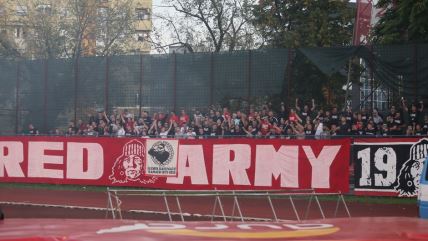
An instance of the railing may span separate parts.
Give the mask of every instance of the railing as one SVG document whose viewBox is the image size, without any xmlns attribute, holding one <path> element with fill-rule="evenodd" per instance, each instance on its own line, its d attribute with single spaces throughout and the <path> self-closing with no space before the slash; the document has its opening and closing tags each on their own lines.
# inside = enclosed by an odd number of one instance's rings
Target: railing
<svg viewBox="0 0 428 241">
<path fill-rule="evenodd" d="M 297 221 L 301 221 L 308 218 L 311 207 L 314 199 L 322 219 L 326 218 L 325 212 L 321 203 L 319 197 L 337 197 L 335 206 L 334 217 L 337 217 L 340 205 L 341 203 L 345 210 L 347 217 L 351 217 L 349 209 L 342 193 L 316 193 L 314 189 L 298 190 L 265 190 L 243 191 L 217 190 L 195 191 L 186 190 L 182 191 L 162 190 L 131 190 L 113 189 L 107 188 L 107 207 L 106 218 L 111 214 L 112 219 L 123 219 L 122 211 L 123 198 L 127 196 L 150 197 L 158 197 L 163 199 L 164 205 L 169 221 L 173 222 L 173 215 L 178 215 L 181 221 L 185 221 L 180 197 L 189 197 L 193 199 L 204 197 L 209 197 L 214 198 L 214 205 L 212 208 L 212 213 L 207 215 L 211 221 L 220 218 L 224 221 L 232 221 L 237 220 L 243 222 L 251 220 L 268 221 L 273 221 L 278 222 L 284 220 L 279 218 L 277 209 L 272 202 L 273 198 L 283 201 L 287 200 L 291 205 L 294 216 Z M 240 204 L 239 200 L 245 199 L 250 202 L 256 198 L 262 198 L 268 200 L 269 207 L 272 213 L 272 218 L 265 218 L 245 216 Z M 305 213 L 303 218 L 300 216 L 295 204 L 296 198 L 309 199 L 305 209 Z M 232 210 L 230 215 L 226 215 L 224 202 L 222 201 L 226 198 L 232 198 L 233 202 Z M 168 198 L 175 198 L 177 209 L 178 212 L 172 212 Z M 216 215 L 217 208 L 219 208 L 221 215 Z"/>
</svg>

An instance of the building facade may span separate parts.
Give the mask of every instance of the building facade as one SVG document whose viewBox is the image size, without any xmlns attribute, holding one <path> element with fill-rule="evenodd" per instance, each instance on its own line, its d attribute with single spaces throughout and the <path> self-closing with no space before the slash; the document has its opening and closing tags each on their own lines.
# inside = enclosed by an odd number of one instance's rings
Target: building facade
<svg viewBox="0 0 428 241">
<path fill-rule="evenodd" d="M 15 54 L 30 58 L 39 58 L 44 57 L 41 52 L 45 52 L 46 57 L 67 57 L 74 56 L 78 50 L 80 55 L 85 56 L 116 54 L 134 54 L 149 53 L 151 45 L 149 40 L 152 29 L 152 0 L 0 0 L 0 44 L 3 54 Z"/>
</svg>

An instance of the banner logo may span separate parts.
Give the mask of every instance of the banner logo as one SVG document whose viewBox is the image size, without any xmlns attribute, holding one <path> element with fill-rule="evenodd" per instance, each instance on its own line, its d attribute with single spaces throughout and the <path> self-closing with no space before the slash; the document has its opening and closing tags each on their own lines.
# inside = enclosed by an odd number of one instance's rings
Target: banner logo
<svg viewBox="0 0 428 241">
<path fill-rule="evenodd" d="M 416 196 L 419 189 L 420 177 L 422 172 L 423 166 L 423 162 L 428 155 L 428 139 L 422 139 L 416 143 L 412 145 L 409 155 L 409 159 L 404 163 L 399 172 L 397 184 L 394 188 L 398 193 L 399 191 L 399 196 L 410 197 Z"/>
<path fill-rule="evenodd" d="M 148 152 L 152 161 L 156 164 L 160 166 L 166 166 L 171 163 L 175 153 L 174 152 L 173 146 L 167 141 L 156 141 L 152 146 Z"/>
<path fill-rule="evenodd" d="M 320 223 L 314 224 L 307 223 L 301 224 L 282 224 L 264 223 L 234 224 L 218 223 L 207 226 L 188 226 L 183 223 L 137 223 L 132 225 L 126 225 L 105 229 L 97 230 L 98 235 L 114 233 L 112 234 L 140 231 L 164 235 L 168 235 L 176 237 L 182 236 L 202 238 L 229 239 L 233 240 L 238 239 L 251 239 L 259 240 L 293 238 L 305 238 L 330 235 L 339 232 L 340 228 L 333 225 Z"/>
<path fill-rule="evenodd" d="M 113 184 L 118 183 L 139 182 L 145 184 L 151 183 L 155 183 L 157 177 L 152 177 L 148 179 L 144 179 L 145 153 L 145 148 L 144 144 L 137 140 L 132 140 L 124 145 L 122 153 L 116 160 L 112 168 L 112 173 L 109 177 Z"/>
<path fill-rule="evenodd" d="M 152 176 L 173 177 L 177 177 L 178 145 L 178 140 L 146 140 L 147 148 L 147 155 L 148 159 L 146 167 L 146 174 Z"/>
</svg>

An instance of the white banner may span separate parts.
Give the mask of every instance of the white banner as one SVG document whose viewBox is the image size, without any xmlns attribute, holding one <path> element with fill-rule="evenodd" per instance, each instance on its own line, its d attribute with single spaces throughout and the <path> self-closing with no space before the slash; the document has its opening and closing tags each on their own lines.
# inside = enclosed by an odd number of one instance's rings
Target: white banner
<svg viewBox="0 0 428 241">
<path fill-rule="evenodd" d="M 178 146 L 178 140 L 171 140 L 151 139 L 147 139 L 146 142 L 147 146 L 146 151 L 146 162 L 145 171 L 146 175 L 153 176 L 159 176 L 176 177 L 177 175 Z"/>
</svg>

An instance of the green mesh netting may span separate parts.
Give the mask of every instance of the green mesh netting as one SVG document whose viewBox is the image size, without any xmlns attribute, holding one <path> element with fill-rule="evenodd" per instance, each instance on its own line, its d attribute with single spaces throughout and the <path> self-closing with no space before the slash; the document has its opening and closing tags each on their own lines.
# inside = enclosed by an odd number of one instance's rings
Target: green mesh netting
<svg viewBox="0 0 428 241">
<path fill-rule="evenodd" d="M 65 128 L 70 120 L 79 119 L 87 121 L 88 114 L 104 109 L 111 114 L 113 110 L 129 109 L 137 115 L 142 110 L 153 112 L 206 107 L 230 99 L 248 100 L 254 97 L 269 96 L 285 93 L 290 86 L 289 97 L 300 96 L 310 98 L 323 87 L 324 82 L 337 75 L 346 76 L 346 65 L 351 57 L 360 58 L 372 72 L 377 82 L 407 96 L 418 96 L 428 100 L 427 82 L 428 78 L 428 44 L 413 45 L 371 46 L 329 48 L 302 48 L 291 52 L 287 49 L 270 49 L 216 53 L 198 53 L 190 54 L 96 57 L 81 58 L 77 61 L 63 59 L 53 60 L 31 60 L 19 62 L 0 60 L 0 81 L 2 85 L 0 92 L 0 134 L 14 134 L 16 127 L 20 133 L 30 122 L 45 133 L 57 127 Z M 307 80 L 296 79 L 297 73 L 311 72 Z M 312 64 L 297 64 L 304 58 Z M 289 85 L 289 75 L 293 84 Z"/>
<path fill-rule="evenodd" d="M 5 135 L 11 134 L 15 132 L 16 124 L 16 99 L 17 71 L 17 67 L 16 63 L 4 60 L 0 60 L 0 81 L 1 85 L 0 92 L 0 129 L 0 134 Z"/>
</svg>

